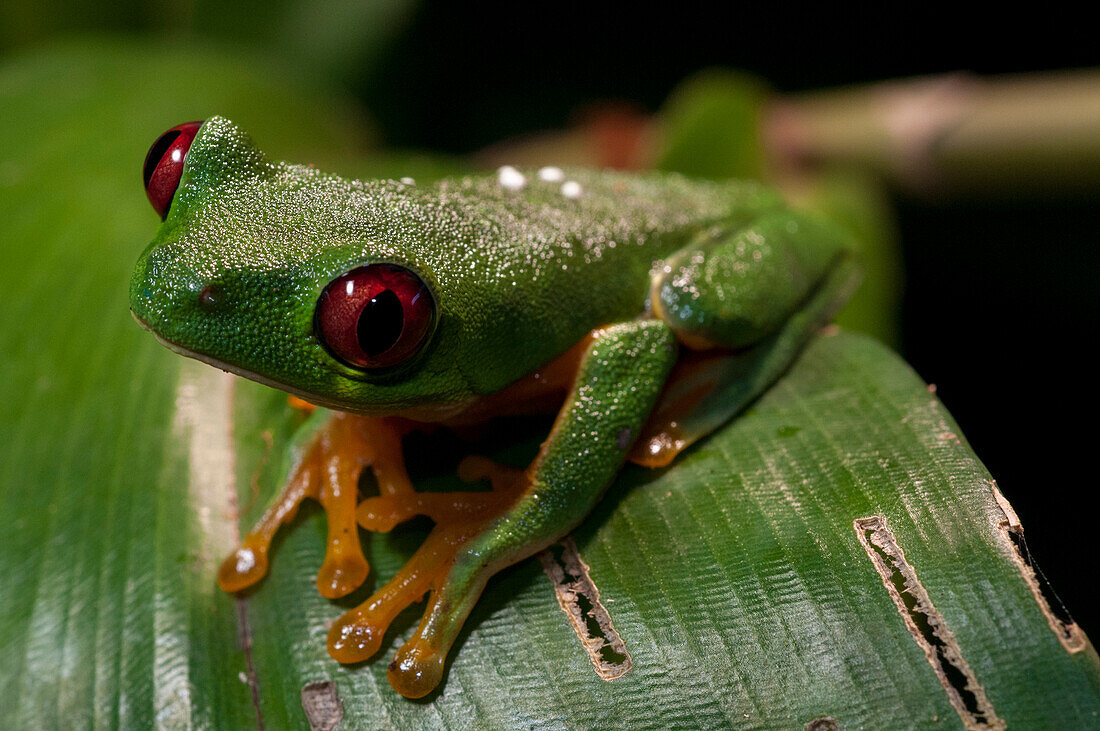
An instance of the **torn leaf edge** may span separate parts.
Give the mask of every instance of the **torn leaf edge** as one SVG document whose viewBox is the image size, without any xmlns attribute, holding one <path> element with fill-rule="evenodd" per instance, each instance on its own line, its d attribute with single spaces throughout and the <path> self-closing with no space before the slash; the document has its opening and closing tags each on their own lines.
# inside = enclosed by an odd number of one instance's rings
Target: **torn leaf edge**
<svg viewBox="0 0 1100 731">
<path fill-rule="evenodd" d="M 1043 592 L 1034 566 L 1023 555 L 1013 535 L 1023 541 L 1024 531 L 1022 525 L 1016 513 L 995 482 L 990 479 L 989 483 L 994 499 L 1005 517 L 998 525 L 1009 557 L 1016 566 L 1055 635 L 1066 651 L 1074 655 L 1089 646 L 1088 638 L 1078 624 L 1070 618 L 1068 623 L 1057 616 Z M 1062 607 L 1067 616 L 1069 612 Z"/>
</svg>

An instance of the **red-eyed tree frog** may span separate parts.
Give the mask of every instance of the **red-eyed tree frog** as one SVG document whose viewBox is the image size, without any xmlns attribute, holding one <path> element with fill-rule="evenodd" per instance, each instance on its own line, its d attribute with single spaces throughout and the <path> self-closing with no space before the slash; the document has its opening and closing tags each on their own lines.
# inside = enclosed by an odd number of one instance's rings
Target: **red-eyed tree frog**
<svg viewBox="0 0 1100 731">
<path fill-rule="evenodd" d="M 576 169 L 503 169 L 423 186 L 410 180 L 352 181 L 306 166 L 270 161 L 231 120 L 215 117 L 174 127 L 152 145 L 144 167 L 145 191 L 164 222 L 138 262 L 129 297 L 135 319 L 172 350 L 285 391 L 317 407 L 290 448 L 285 489 L 219 570 L 219 586 L 233 593 L 257 583 L 267 572 L 270 541 L 307 496 L 322 503 L 328 522 L 328 548 L 316 585 L 325 597 L 342 597 L 360 586 L 368 572 L 357 528 L 383 532 L 416 515 L 428 515 L 436 524 L 420 549 L 390 581 L 335 622 L 328 634 L 329 653 L 342 664 L 362 661 L 376 654 L 389 623 L 409 604 L 429 594 L 421 623 L 390 664 L 387 677 L 399 694 L 421 698 L 439 685 L 449 649 L 487 582 L 496 572 L 543 549 L 579 525 L 627 460 L 650 466 L 666 466 L 686 447 L 734 416 L 783 372 L 802 346 L 846 298 L 858 277 L 844 239 L 826 223 L 787 207 L 777 193 L 754 182 L 696 182 L 674 174 L 636 174 Z M 463 480 L 490 478 L 492 492 L 420 493 L 409 483 L 402 450 L 402 435 L 427 424 L 461 427 L 505 415 L 549 410 L 558 416 L 529 468 L 511 471 L 473 457 L 458 467 Z M 361 500 L 356 483 L 365 466 L 375 472 L 380 494 Z"/>
</svg>

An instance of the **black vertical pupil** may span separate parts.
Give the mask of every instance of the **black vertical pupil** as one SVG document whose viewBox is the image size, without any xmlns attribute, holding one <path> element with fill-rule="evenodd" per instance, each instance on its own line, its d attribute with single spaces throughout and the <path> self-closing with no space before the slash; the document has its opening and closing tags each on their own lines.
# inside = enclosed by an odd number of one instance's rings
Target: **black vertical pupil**
<svg viewBox="0 0 1100 731">
<path fill-rule="evenodd" d="M 390 349 L 398 340 L 403 329 L 404 319 L 402 305 L 397 295 L 391 290 L 387 289 L 374 296 L 366 305 L 360 315 L 357 324 L 357 337 L 360 348 L 368 356 L 376 356 Z"/>
<path fill-rule="evenodd" d="M 180 136 L 181 132 L 177 130 L 170 130 L 156 140 L 148 152 L 144 163 L 143 172 L 144 187 L 148 188 L 150 181 L 155 170 L 161 159 L 172 144 Z"/>
</svg>

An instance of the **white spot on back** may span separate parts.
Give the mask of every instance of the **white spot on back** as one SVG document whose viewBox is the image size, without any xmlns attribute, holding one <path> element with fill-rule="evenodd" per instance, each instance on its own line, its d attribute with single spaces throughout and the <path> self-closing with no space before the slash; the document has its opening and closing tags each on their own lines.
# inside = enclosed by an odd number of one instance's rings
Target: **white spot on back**
<svg viewBox="0 0 1100 731">
<path fill-rule="evenodd" d="M 501 186 L 507 190 L 517 191 L 523 189 L 526 184 L 526 177 L 514 167 L 506 164 L 498 169 L 498 181 Z"/>
<path fill-rule="evenodd" d="M 560 182 L 564 180 L 564 173 L 561 168 L 554 166 L 547 166 L 539 169 L 537 174 L 539 179 L 546 182 Z"/>
<path fill-rule="evenodd" d="M 568 199 L 577 199 L 583 194 L 583 188 L 577 181 L 565 181 L 561 187 L 561 194 Z"/>
</svg>

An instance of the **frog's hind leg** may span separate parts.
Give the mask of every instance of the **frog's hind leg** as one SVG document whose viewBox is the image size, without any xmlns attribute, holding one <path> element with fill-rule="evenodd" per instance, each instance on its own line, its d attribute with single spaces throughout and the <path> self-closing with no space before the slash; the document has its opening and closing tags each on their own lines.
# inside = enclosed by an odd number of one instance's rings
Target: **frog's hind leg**
<svg viewBox="0 0 1100 731">
<path fill-rule="evenodd" d="M 672 259 L 664 277 L 655 281 L 654 298 L 659 316 L 671 322 L 680 340 L 699 349 L 685 354 L 672 372 L 662 397 L 630 454 L 630 461 L 649 467 L 665 467 L 683 450 L 739 413 L 783 373 L 813 334 L 828 321 L 858 283 L 858 269 L 830 229 L 797 214 L 772 214 L 735 236 L 690 247 Z M 701 302 L 711 319 L 692 321 L 690 302 Z M 737 285 L 737 277 L 763 274 L 754 287 L 742 291 Z M 756 267 L 762 271 L 745 274 Z"/>
<path fill-rule="evenodd" d="M 302 427 L 291 446 L 285 473 L 289 475 L 285 488 L 219 569 L 218 582 L 223 590 L 233 592 L 242 590 L 258 582 L 267 572 L 270 545 L 279 527 L 291 521 L 305 498 L 317 500 L 325 511 L 328 525 L 326 556 L 317 577 L 318 592 L 329 598 L 344 596 L 360 586 L 368 574 L 369 566 L 362 552 L 356 518 L 359 475 L 364 466 L 372 467 L 383 495 L 413 493 L 404 468 L 400 441 L 402 430 L 389 419 L 373 419 L 318 409 Z"/>
</svg>

